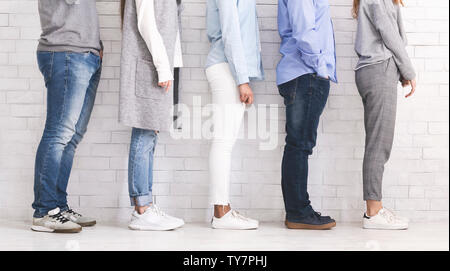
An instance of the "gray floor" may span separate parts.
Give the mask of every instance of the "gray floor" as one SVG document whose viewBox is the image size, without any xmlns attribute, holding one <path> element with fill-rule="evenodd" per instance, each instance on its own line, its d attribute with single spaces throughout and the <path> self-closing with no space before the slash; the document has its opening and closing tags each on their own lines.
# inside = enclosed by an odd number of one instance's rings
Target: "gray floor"
<svg viewBox="0 0 450 271">
<path fill-rule="evenodd" d="M 32 232 L 27 223 L 0 221 L 0 250 L 300 250 L 441 250 L 449 250 L 449 223 L 429 224 L 412 224 L 409 230 L 403 231 L 388 231 L 362 230 L 359 224 L 339 224 L 335 229 L 328 231 L 286 230 L 281 223 L 262 223 L 260 229 L 256 231 L 231 231 L 213 230 L 206 224 L 189 224 L 178 230 L 169 232 L 139 232 L 127 230 L 126 225 L 101 224 L 91 228 L 86 228 L 79 234 L 57 234 Z"/>
</svg>

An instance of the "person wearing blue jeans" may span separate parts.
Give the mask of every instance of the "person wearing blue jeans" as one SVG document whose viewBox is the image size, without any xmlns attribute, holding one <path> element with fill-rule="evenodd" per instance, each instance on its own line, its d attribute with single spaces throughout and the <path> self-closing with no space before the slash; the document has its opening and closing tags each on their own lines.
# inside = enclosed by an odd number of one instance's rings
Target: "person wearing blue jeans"
<svg viewBox="0 0 450 271">
<path fill-rule="evenodd" d="M 94 104 L 101 73 L 101 65 L 102 45 L 100 39 L 98 20 L 96 10 L 95 1 L 74 2 L 55 0 L 39 1 L 39 13 L 41 21 L 42 32 L 37 51 L 37 59 L 39 68 L 44 78 L 47 94 L 47 115 L 44 131 L 36 155 L 34 185 L 34 201 L 32 205 L 35 211 L 33 217 L 32 231 L 53 232 L 73 233 L 81 231 L 82 227 L 96 224 L 95 219 L 85 217 L 69 208 L 67 201 L 67 188 L 76 149 L 86 131 Z"/>
<path fill-rule="evenodd" d="M 128 168 L 128 178 L 130 202 L 134 208 L 128 227 L 132 230 L 150 230 L 159 231 L 176 229 L 184 225 L 184 220 L 166 214 L 154 203 L 152 194 L 154 153 L 159 132 L 165 132 L 170 131 L 173 118 L 172 114 L 173 98 L 173 67 L 182 67 L 182 56 L 179 24 L 180 20 L 179 15 L 182 9 L 181 0 L 120 0 L 122 24 L 122 44 L 119 121 L 123 124 L 132 128 Z"/>
<path fill-rule="evenodd" d="M 335 226 L 336 222 L 329 216 L 323 216 L 312 208 L 307 190 L 308 176 L 308 159 L 316 145 L 317 131 L 321 115 L 325 107 L 329 95 L 330 81 L 337 82 L 335 46 L 333 26 L 330 16 L 328 0 L 279 0 L 278 21 L 279 31 L 282 41 L 280 50 L 282 57 L 277 67 L 277 86 L 286 106 L 286 142 L 282 164 L 282 189 L 286 212 L 285 225 L 291 229 L 329 229 Z"/>
</svg>

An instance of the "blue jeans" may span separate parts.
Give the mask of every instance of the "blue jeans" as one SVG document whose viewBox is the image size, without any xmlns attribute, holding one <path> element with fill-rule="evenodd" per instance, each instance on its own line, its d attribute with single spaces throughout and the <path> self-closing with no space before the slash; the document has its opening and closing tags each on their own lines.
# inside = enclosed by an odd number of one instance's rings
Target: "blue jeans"
<svg viewBox="0 0 450 271">
<path fill-rule="evenodd" d="M 47 215 L 48 211 L 58 207 L 62 210 L 68 210 L 66 191 L 76 149 L 86 131 L 94 104 L 101 73 L 101 61 L 100 57 L 91 53 L 49 52 L 38 52 L 37 57 L 39 68 L 44 78 L 47 91 L 47 114 L 45 128 L 37 152 L 35 166 L 34 195 L 35 199 L 32 205 L 35 211 L 34 217 L 38 218 Z"/>
<path fill-rule="evenodd" d="M 286 212 L 286 219 L 291 222 L 297 222 L 301 219 L 310 215 L 314 211 L 310 204 L 309 195 L 307 191 L 308 175 L 308 158 L 311 155 L 316 144 L 317 133 L 320 117 L 324 109 L 329 95 L 330 85 L 330 81 L 319 77 L 314 74 L 306 74 L 279 86 L 279 92 L 283 96 L 286 107 L 286 142 L 282 164 L 282 189 Z"/>
<path fill-rule="evenodd" d="M 129 193 L 131 204 L 133 206 L 149 206 L 152 202 L 153 168 L 154 153 L 157 142 L 157 132 L 150 130 L 136 128 L 132 128 L 132 133 L 129 157 L 128 175 Z"/>
</svg>

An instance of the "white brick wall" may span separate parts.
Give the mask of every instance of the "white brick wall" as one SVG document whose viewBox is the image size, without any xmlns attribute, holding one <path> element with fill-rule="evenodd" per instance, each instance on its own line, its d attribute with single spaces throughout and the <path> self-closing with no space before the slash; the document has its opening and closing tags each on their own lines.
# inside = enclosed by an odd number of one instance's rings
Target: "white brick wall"
<svg viewBox="0 0 450 271">
<path fill-rule="evenodd" d="M 392 160 L 387 167 L 384 185 L 385 204 L 416 220 L 436 221 L 448 219 L 449 171 L 449 99 L 448 20 L 449 2 L 445 0 L 407 0 L 404 15 L 410 43 L 408 48 L 418 72 L 419 90 L 413 98 L 405 100 L 399 91 L 398 126 Z M 40 32 L 36 0 L 0 0 L 0 218 L 29 219 L 31 214 L 34 154 L 43 128 L 46 95 L 41 76 L 36 66 L 35 50 Z M 351 221 L 360 219 L 364 205 L 362 201 L 361 161 L 364 141 L 362 105 L 356 90 L 352 68 L 356 61 L 352 43 L 355 36 L 355 23 L 350 16 L 351 0 L 330 0 L 336 35 L 340 85 L 334 85 L 319 131 L 319 144 L 311 160 L 310 191 L 314 207 L 334 216 L 340 221 Z M 117 123 L 119 79 L 120 36 L 117 0 L 99 0 L 98 5 L 105 49 L 104 68 L 96 105 L 86 138 L 79 148 L 69 187 L 71 206 L 101 219 L 114 221 L 129 219 L 129 203 L 127 192 L 127 157 L 130 130 Z M 207 166 L 208 142 L 204 140 L 174 140 L 162 134 L 157 151 L 156 169 L 154 190 L 157 204 L 172 213 L 191 221 L 203 221 L 208 218 L 208 177 Z M 267 221 L 283 219 L 283 207 L 280 186 L 280 164 L 284 136 L 280 133 L 279 146 L 275 151 L 258 151 L 256 141 L 239 141 L 234 153 L 231 191 L 233 205 L 259 219 Z M 183 74 L 184 91 L 180 99 L 189 106 L 194 95 L 200 95 L 205 104 L 210 100 L 203 68 L 208 47 L 205 31 L 205 0 L 184 0 L 186 8 L 183 15 L 183 48 L 186 67 Z M 284 110 L 274 82 L 279 38 L 276 29 L 276 0 L 258 0 L 264 63 L 268 81 L 255 84 L 256 103 L 274 103 L 280 105 L 280 127 L 284 126 Z"/>
</svg>

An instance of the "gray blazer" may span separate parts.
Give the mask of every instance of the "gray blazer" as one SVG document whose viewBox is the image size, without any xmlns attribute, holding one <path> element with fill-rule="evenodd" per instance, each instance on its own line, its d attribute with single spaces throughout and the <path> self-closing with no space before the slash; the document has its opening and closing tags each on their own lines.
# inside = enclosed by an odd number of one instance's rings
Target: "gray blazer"
<svg viewBox="0 0 450 271">
<path fill-rule="evenodd" d="M 149 50 L 138 29 L 136 4 L 134 0 L 127 0 L 124 15 L 121 65 L 120 92 L 119 119 L 121 123 L 127 126 L 149 130 L 162 131 L 168 131 L 172 122 L 173 110 L 173 88 L 167 93 L 164 89 L 158 86 L 158 75 Z M 176 39 L 179 28 L 178 6 L 181 1 L 177 0 L 154 0 L 155 4 L 155 14 L 158 28 L 164 42 L 172 68 L 173 64 Z"/>
</svg>

